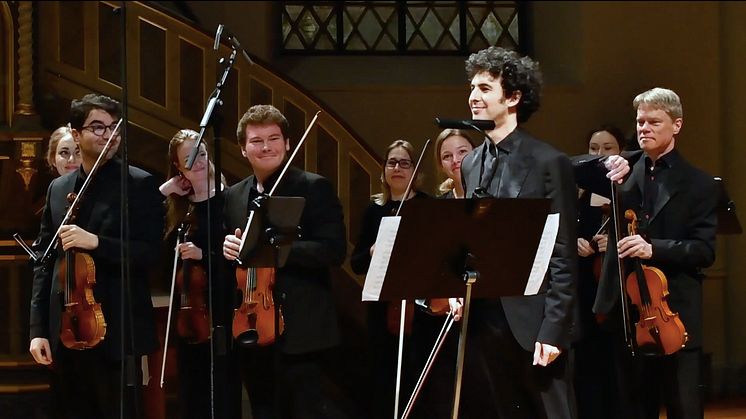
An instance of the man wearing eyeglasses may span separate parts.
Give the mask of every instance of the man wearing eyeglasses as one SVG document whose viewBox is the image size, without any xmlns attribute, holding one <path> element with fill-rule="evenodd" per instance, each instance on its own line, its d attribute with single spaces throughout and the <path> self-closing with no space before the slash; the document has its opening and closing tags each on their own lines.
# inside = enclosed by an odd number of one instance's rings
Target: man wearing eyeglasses
<svg viewBox="0 0 746 419">
<path fill-rule="evenodd" d="M 305 203 L 300 220 L 300 237 L 294 240 L 284 267 L 277 269 L 275 277 L 274 302 L 280 305 L 285 324 L 284 333 L 271 345 L 259 347 L 248 342 L 239 353 L 244 384 L 251 401 L 252 417 L 256 419 L 285 417 L 296 418 L 326 418 L 333 417 L 323 381 L 323 371 L 334 366 L 329 350 L 338 344 L 340 338 L 335 307 L 332 299 L 330 268 L 342 264 L 346 255 L 346 235 L 341 205 L 331 182 L 324 177 L 290 166 L 283 178 L 279 178 L 290 150 L 288 121 L 280 111 L 271 105 L 255 105 L 248 109 L 238 123 L 237 135 L 242 154 L 247 160 L 254 174 L 229 188 L 224 195 L 224 211 L 227 233 L 223 246 L 223 255 L 227 261 L 233 262 L 238 258 L 241 238 L 249 215 L 249 203 L 262 195 L 266 195 L 277 185 L 273 196 L 305 197 Z"/>
<path fill-rule="evenodd" d="M 157 345 L 147 269 L 158 260 L 163 228 L 163 210 L 157 182 L 152 175 L 130 165 L 127 182 L 129 222 L 128 241 L 123 240 L 121 229 L 121 160 L 115 156 L 121 139 L 118 135 L 112 139 L 111 149 L 101 159 L 100 165 L 81 199 L 77 217 L 60 227 L 69 207 L 68 194 L 77 193 L 92 170 L 119 120 L 121 109 L 118 102 L 105 96 L 90 94 L 72 102 L 70 112 L 71 134 L 81 153 L 82 163 L 80 169 L 55 179 L 49 186 L 38 237 L 33 248 L 42 254 L 48 247 L 59 227 L 58 244 L 50 259 L 55 265 L 44 263 L 34 268 L 30 321 L 30 351 L 37 363 L 44 365 L 54 364 L 53 391 L 58 400 L 59 418 L 120 418 L 121 362 L 123 356 L 135 373 L 134 384 L 141 383 L 140 357 L 154 351 Z M 61 343 L 60 334 L 64 295 L 62 283 L 74 284 L 59 267 L 67 251 L 88 253 L 96 266 L 87 268 L 95 277 L 92 293 L 103 314 L 106 329 L 103 340 L 89 348 L 76 347 L 72 349 Z M 126 244 L 129 250 L 129 304 L 132 316 L 127 311 L 122 319 L 122 247 Z M 137 417 L 134 401 L 138 399 L 139 385 L 125 387 L 124 407 L 125 417 Z M 74 318 L 71 329 L 75 331 L 78 327 Z"/>
</svg>

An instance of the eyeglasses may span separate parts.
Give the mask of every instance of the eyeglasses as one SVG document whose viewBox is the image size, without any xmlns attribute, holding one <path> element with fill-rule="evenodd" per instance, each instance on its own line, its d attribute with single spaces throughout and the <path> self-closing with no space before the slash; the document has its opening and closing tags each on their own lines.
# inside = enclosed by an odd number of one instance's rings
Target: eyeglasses
<svg viewBox="0 0 746 419">
<path fill-rule="evenodd" d="M 394 169 L 398 164 L 401 169 L 410 169 L 412 166 L 412 161 L 408 159 L 400 159 L 390 158 L 392 159 L 388 159 L 385 163 L 386 167 Z"/>
<path fill-rule="evenodd" d="M 87 126 L 84 126 L 80 129 L 86 129 L 90 131 L 95 135 L 99 136 L 103 136 L 108 128 L 109 132 L 113 132 L 114 128 L 115 128 L 119 121 L 114 121 L 111 125 L 107 126 L 102 123 L 95 122 Z"/>
</svg>

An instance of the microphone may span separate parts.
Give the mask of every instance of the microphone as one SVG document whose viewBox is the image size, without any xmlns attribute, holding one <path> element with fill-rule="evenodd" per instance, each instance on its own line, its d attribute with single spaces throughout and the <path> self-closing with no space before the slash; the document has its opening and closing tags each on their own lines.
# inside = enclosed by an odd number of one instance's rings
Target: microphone
<svg viewBox="0 0 746 419">
<path fill-rule="evenodd" d="M 241 52 L 244 57 L 249 63 L 253 65 L 254 64 L 250 57 L 247 53 L 243 48 L 237 38 L 231 34 L 228 34 L 228 39 L 231 44 L 233 48 Z"/>
<path fill-rule="evenodd" d="M 243 48 L 238 40 L 233 34 L 228 31 L 226 34 L 226 38 L 230 43 L 233 49 L 240 51 L 246 60 L 252 65 L 254 64 L 247 52 Z M 213 47 L 217 51 L 226 25 L 220 24 L 217 29 L 216 35 Z"/>
<path fill-rule="evenodd" d="M 437 126 L 441 128 L 460 129 L 469 129 L 481 131 L 488 130 L 495 130 L 495 125 L 494 121 L 490 120 L 460 120 L 439 118 L 435 118 L 435 122 Z"/>
<path fill-rule="evenodd" d="M 216 31 L 213 48 L 216 52 L 218 50 L 224 27 L 224 25 L 223 24 L 219 24 L 217 29 Z"/>
</svg>

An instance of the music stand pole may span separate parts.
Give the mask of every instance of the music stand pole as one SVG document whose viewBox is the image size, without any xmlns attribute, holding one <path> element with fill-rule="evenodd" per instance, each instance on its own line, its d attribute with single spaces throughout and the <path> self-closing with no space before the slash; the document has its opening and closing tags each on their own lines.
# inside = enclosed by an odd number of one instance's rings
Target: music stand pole
<svg viewBox="0 0 746 419">
<path fill-rule="evenodd" d="M 464 280 L 466 284 L 466 295 L 464 301 L 462 325 L 459 339 L 457 359 L 457 366 L 455 384 L 455 390 L 452 414 L 452 419 L 457 419 L 458 417 L 461 390 L 466 341 L 470 308 L 472 286 L 479 277 L 479 273 L 475 271 L 467 270 L 464 275 Z"/>
</svg>

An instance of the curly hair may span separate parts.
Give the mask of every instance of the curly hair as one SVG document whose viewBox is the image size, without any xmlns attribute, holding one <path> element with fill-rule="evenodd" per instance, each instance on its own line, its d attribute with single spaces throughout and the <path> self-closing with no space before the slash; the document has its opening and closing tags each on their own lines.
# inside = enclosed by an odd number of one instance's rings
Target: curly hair
<svg viewBox="0 0 746 419">
<path fill-rule="evenodd" d="M 516 91 L 521 91 L 521 98 L 517 108 L 517 118 L 519 123 L 525 122 L 540 106 L 540 96 L 542 85 L 542 75 L 538 63 L 527 56 L 520 57 L 517 52 L 498 47 L 492 46 L 475 53 L 471 54 L 466 61 L 466 72 L 470 82 L 476 74 L 487 72 L 495 79 L 500 78 L 505 98 L 509 97 Z"/>
</svg>

